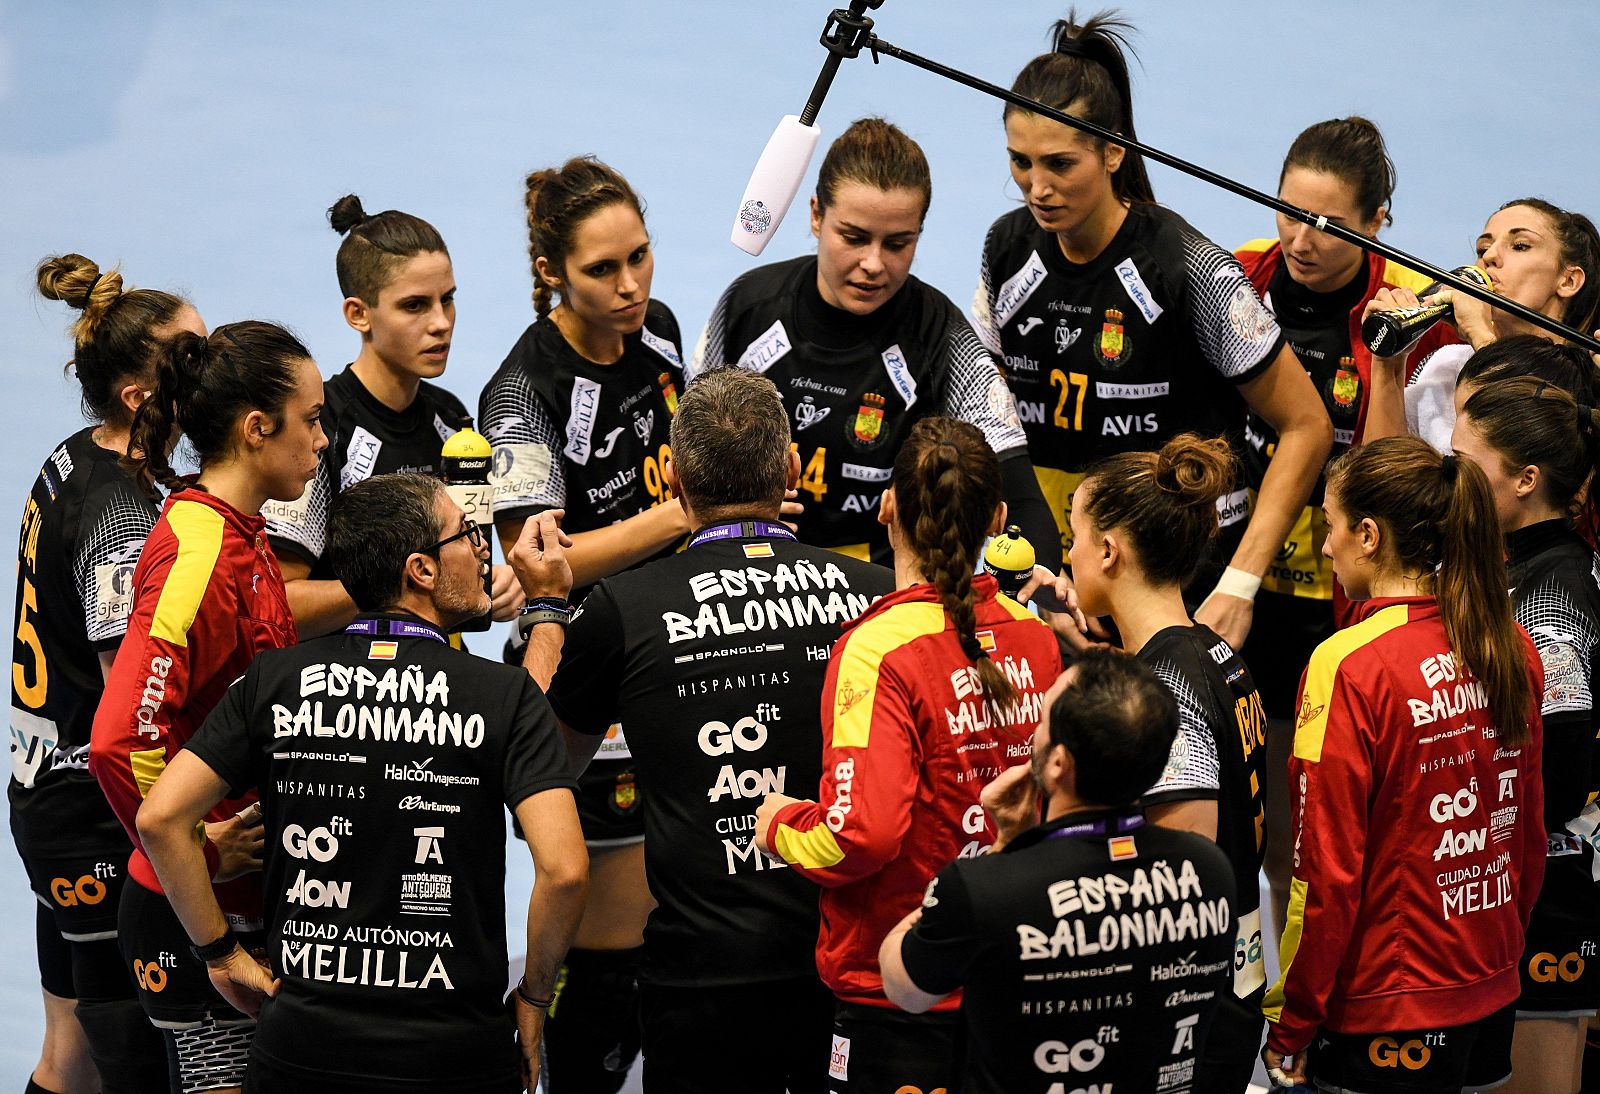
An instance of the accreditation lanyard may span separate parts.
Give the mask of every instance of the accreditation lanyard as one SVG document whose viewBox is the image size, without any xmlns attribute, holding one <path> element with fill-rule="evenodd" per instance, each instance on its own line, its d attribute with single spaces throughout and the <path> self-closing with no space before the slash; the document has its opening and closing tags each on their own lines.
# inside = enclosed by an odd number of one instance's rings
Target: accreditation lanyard
<svg viewBox="0 0 1600 1094">
<path fill-rule="evenodd" d="M 796 542 L 797 537 L 787 526 L 762 520 L 746 520 L 721 523 L 707 526 L 695 533 L 688 543 L 689 549 L 711 542 L 734 539 L 761 538 L 773 538 Z"/>
<path fill-rule="evenodd" d="M 1146 822 L 1144 816 L 1137 814 L 1124 814 L 1067 825 L 1045 834 L 1042 839 L 1051 839 L 1084 836 L 1109 836 L 1115 834 L 1122 834 L 1133 831 L 1144 826 Z"/>
<path fill-rule="evenodd" d="M 425 638 L 444 644 L 448 644 L 448 639 L 440 630 L 426 623 L 401 619 L 379 618 L 356 619 L 344 629 L 344 633 L 374 636 L 383 635 Z"/>
</svg>

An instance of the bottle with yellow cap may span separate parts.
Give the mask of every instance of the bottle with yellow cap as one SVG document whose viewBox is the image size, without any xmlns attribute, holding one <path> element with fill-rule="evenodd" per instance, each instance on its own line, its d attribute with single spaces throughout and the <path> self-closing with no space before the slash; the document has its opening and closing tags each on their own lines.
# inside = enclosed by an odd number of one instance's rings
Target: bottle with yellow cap
<svg viewBox="0 0 1600 1094">
<path fill-rule="evenodd" d="M 1031 577 L 1035 566 L 1035 552 L 1030 542 L 1022 536 L 1018 525 L 1008 525 L 1002 533 L 992 537 L 983 554 L 983 569 L 997 580 L 1000 591 L 1015 598 Z"/>
<path fill-rule="evenodd" d="M 442 476 L 450 497 L 461 507 L 467 520 L 477 523 L 490 539 L 492 556 L 493 526 L 489 477 L 494 450 L 488 440 L 469 426 L 458 431 L 445 441 L 441 453 Z M 485 614 L 456 628 L 466 631 L 488 630 L 491 624 L 490 614 Z M 492 594 L 492 569 L 486 562 L 483 569 L 483 580 L 486 593 Z"/>
</svg>

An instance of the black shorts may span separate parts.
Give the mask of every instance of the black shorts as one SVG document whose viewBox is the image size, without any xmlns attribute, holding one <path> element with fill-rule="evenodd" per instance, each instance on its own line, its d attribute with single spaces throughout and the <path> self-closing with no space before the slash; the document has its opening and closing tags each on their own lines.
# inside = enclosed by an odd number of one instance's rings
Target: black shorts
<svg viewBox="0 0 1600 1094">
<path fill-rule="evenodd" d="M 585 841 L 592 847 L 623 846 L 644 840 L 644 824 L 640 801 L 640 790 L 633 759 L 606 760 L 597 757 L 579 778 L 576 805 Z"/>
<path fill-rule="evenodd" d="M 135 882 L 124 887 L 120 907 L 119 949 L 133 977 L 140 1004 L 155 1025 L 169 1029 L 184 1029 L 199 1025 L 211 1014 L 220 1025 L 252 1022 L 230 1006 L 212 986 L 204 963 L 196 960 L 190 951 L 190 939 L 166 898 Z M 265 949 L 265 931 L 238 932 L 239 942 L 252 953 Z"/>
<path fill-rule="evenodd" d="M 30 886 L 40 904 L 50 912 L 58 932 L 68 941 L 97 941 L 115 938 L 117 934 L 118 908 L 125 875 L 129 848 L 125 847 L 65 855 L 35 854 L 25 849 L 18 840 L 18 850 L 29 878 Z"/>
<path fill-rule="evenodd" d="M 1464 1088 L 1486 1089 L 1506 1080 L 1511 1074 L 1511 1044 L 1515 1023 L 1514 1003 L 1476 1022 L 1458 1026 L 1379 1033 L 1342 1033 L 1320 1029 L 1310 1045 L 1309 1072 L 1317 1089 L 1340 1094 L 1456 1094 Z"/>
<path fill-rule="evenodd" d="M 815 976 L 750 984 L 688 987 L 641 984 L 641 1010 L 643 1030 L 644 1087 L 657 1094 L 827 1094 L 835 997 Z M 753 1014 L 782 1013 L 782 1021 L 763 1023 L 761 1037 L 729 1034 L 747 1027 Z M 707 1045 L 717 1045 L 715 1066 L 708 1066 Z"/>
<path fill-rule="evenodd" d="M 1600 997 L 1600 915 L 1574 916 L 1546 906 L 1543 892 L 1530 918 L 1520 970 L 1522 993 L 1517 1005 L 1518 1017 L 1578 1017 L 1596 1014 Z"/>
<path fill-rule="evenodd" d="M 837 1002 L 835 1010 L 832 1049 L 828 1068 L 829 1090 L 836 1094 L 895 1094 L 908 1088 L 928 1092 L 959 1089 L 964 1062 L 965 1031 L 959 1011 L 914 1015 L 892 1008 Z"/>
</svg>

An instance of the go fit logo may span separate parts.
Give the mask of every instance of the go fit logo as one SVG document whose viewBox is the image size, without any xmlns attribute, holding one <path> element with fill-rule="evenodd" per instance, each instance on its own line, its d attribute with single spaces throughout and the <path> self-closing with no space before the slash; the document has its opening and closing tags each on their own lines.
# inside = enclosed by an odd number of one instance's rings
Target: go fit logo
<svg viewBox="0 0 1600 1094">
<path fill-rule="evenodd" d="M 1372 1063 L 1378 1067 L 1385 1068 L 1401 1067 L 1413 1071 L 1419 1070 L 1427 1065 L 1431 1059 L 1432 1051 L 1422 1040 L 1411 1039 L 1402 1044 L 1390 1037 L 1377 1037 L 1370 1043 L 1368 1054 Z"/>
<path fill-rule="evenodd" d="M 1558 959 L 1554 954 L 1546 952 L 1538 952 L 1529 960 L 1528 971 L 1530 979 L 1538 983 L 1553 983 L 1558 980 L 1570 983 L 1575 982 L 1582 978 L 1587 962 L 1577 953 L 1568 953 Z M 1592 949 L 1592 944 L 1584 943 L 1585 950 Z"/>
<path fill-rule="evenodd" d="M 92 873 L 81 876 L 75 881 L 61 877 L 52 879 L 49 886 L 52 897 L 59 906 L 65 908 L 83 905 L 88 906 L 98 905 L 103 901 L 108 891 L 103 879 L 116 877 L 115 865 L 96 862 Z"/>
<path fill-rule="evenodd" d="M 135 959 L 132 964 L 133 975 L 139 988 L 154 993 L 161 993 L 169 982 L 169 970 L 176 968 L 177 962 L 175 955 L 168 952 L 161 952 L 153 962 Z"/>
</svg>

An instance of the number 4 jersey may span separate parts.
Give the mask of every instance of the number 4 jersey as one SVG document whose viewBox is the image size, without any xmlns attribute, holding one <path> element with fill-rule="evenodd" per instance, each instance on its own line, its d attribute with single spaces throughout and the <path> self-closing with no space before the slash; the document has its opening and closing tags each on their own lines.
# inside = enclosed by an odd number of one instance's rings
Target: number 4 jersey
<svg viewBox="0 0 1600 1094">
<path fill-rule="evenodd" d="M 14 832 L 30 853 L 64 855 L 127 847 L 127 839 L 87 766 L 91 726 L 104 687 L 99 652 L 115 651 L 125 633 L 131 608 L 135 564 L 159 512 L 118 466 L 118 454 L 94 443 L 92 426 L 73 435 L 55 449 L 36 478 L 25 507 L 20 534 L 12 676 L 10 797 Z"/>
</svg>

